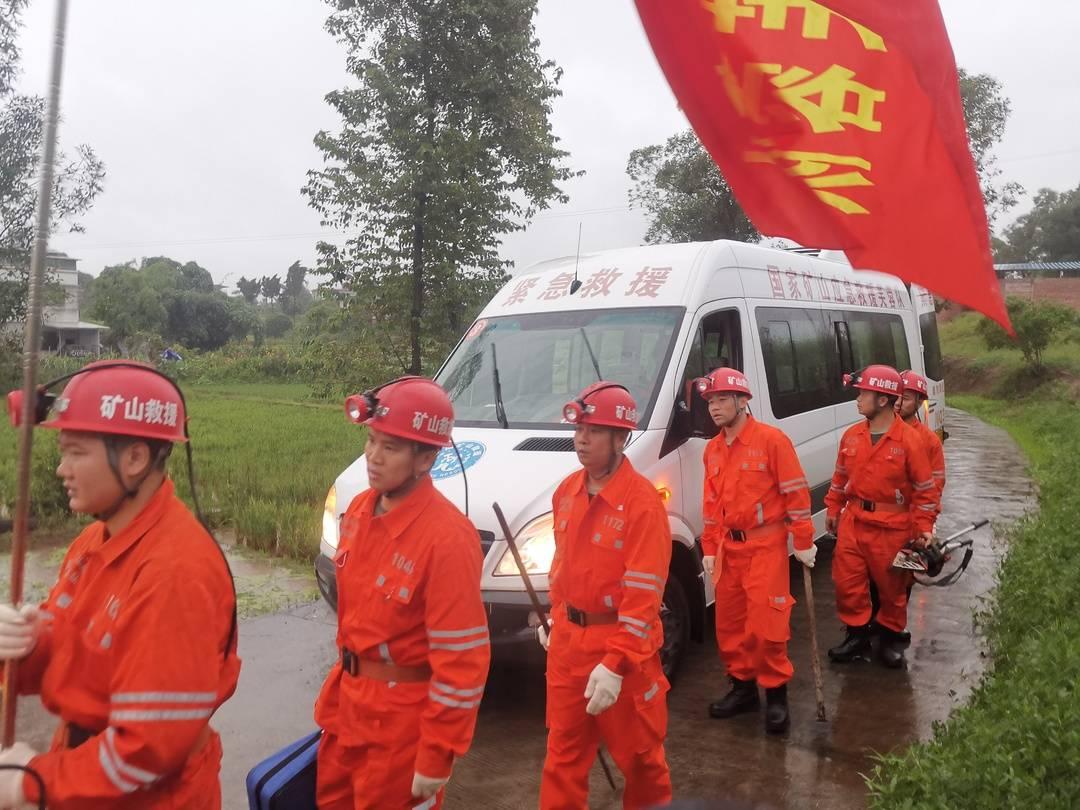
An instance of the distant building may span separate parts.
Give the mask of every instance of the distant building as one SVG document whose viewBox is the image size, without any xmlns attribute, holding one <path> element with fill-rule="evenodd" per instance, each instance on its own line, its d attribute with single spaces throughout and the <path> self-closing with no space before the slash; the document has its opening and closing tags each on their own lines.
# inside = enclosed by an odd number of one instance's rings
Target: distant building
<svg viewBox="0 0 1080 810">
<path fill-rule="evenodd" d="M 108 326 L 83 320 L 81 316 L 77 264 L 78 260 L 60 252 L 47 254 L 46 269 L 49 277 L 59 285 L 65 295 L 63 304 L 45 306 L 42 330 L 42 349 L 49 352 L 74 356 L 97 355 L 101 353 L 101 336 Z M 0 275 L 5 274 L 5 269 L 0 268 Z"/>
</svg>

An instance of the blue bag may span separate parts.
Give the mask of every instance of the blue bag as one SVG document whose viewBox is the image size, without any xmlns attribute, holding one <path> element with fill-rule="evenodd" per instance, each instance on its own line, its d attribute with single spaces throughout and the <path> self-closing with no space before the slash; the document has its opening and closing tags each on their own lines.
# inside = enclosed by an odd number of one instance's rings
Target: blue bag
<svg viewBox="0 0 1080 810">
<path fill-rule="evenodd" d="M 322 732 L 318 731 L 292 743 L 258 764 L 248 774 L 246 782 L 250 810 L 316 810 L 316 764 L 320 737 Z"/>
</svg>

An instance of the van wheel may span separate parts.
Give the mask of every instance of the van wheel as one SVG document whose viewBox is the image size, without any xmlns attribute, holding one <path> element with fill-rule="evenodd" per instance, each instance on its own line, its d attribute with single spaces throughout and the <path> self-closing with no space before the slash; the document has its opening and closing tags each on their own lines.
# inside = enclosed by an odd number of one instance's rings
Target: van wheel
<svg viewBox="0 0 1080 810">
<path fill-rule="evenodd" d="M 663 671 L 669 682 L 674 683 L 689 645 L 691 620 L 689 602 L 684 588 L 680 580 L 675 576 L 668 576 L 660 612 L 660 616 L 664 634 L 660 654 Z"/>
</svg>

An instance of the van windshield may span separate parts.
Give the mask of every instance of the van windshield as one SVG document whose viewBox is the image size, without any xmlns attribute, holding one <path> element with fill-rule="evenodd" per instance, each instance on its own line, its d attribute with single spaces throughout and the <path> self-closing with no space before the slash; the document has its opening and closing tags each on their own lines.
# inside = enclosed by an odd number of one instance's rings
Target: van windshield
<svg viewBox="0 0 1080 810">
<path fill-rule="evenodd" d="M 483 319 L 476 321 L 441 370 L 436 380 L 447 390 L 454 404 L 456 425 L 500 427 L 496 406 L 492 348 L 494 344 L 506 420 L 510 427 L 572 428 L 562 418 L 562 407 L 585 387 L 601 377 L 627 386 L 638 405 L 639 425 L 647 424 L 685 310 L 681 306 L 537 313 Z"/>
</svg>

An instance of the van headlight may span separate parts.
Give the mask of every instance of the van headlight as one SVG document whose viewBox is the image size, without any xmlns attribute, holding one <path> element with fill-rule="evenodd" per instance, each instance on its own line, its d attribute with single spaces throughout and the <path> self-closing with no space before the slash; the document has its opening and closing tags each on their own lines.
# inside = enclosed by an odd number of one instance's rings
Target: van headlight
<svg viewBox="0 0 1080 810">
<path fill-rule="evenodd" d="M 339 525 L 337 515 L 336 504 L 337 500 L 336 493 L 336 485 L 332 485 L 327 494 L 324 504 L 324 509 L 322 519 L 322 539 L 331 547 L 336 549 L 339 541 Z"/>
<path fill-rule="evenodd" d="M 549 572 L 555 551 L 554 524 L 554 513 L 548 513 L 531 521 L 517 534 L 515 541 L 526 570 L 530 574 L 545 574 Z M 520 572 L 508 546 L 494 572 L 495 576 L 520 576 Z"/>
</svg>

